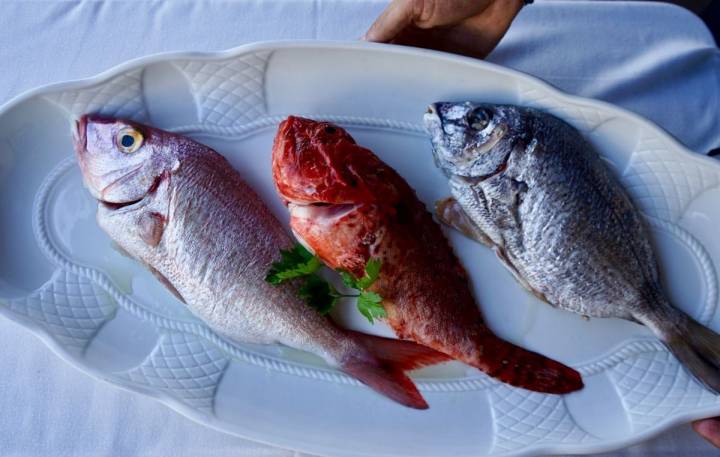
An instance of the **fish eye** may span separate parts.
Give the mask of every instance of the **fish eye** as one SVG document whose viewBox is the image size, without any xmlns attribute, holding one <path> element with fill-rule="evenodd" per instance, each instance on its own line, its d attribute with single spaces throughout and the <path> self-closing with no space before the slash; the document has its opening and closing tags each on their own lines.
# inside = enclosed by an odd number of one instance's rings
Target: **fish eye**
<svg viewBox="0 0 720 457">
<path fill-rule="evenodd" d="M 467 120 L 469 125 L 474 129 L 478 130 L 482 130 L 486 128 L 492 118 L 492 113 L 488 110 L 484 108 L 474 108 L 468 115 Z"/>
<path fill-rule="evenodd" d="M 333 134 L 337 132 L 337 128 L 331 125 L 329 125 L 324 128 L 325 133 L 329 134 Z"/>
<path fill-rule="evenodd" d="M 120 150 L 125 153 L 134 153 L 143 145 L 144 138 L 141 132 L 131 127 L 126 127 L 119 131 L 116 138 L 117 145 Z"/>
</svg>

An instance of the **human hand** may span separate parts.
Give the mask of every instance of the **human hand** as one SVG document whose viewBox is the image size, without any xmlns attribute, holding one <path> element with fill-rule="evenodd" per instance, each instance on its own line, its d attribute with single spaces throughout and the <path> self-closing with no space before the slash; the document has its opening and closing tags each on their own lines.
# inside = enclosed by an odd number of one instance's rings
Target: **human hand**
<svg viewBox="0 0 720 457">
<path fill-rule="evenodd" d="M 699 420 L 692 423 L 693 429 L 702 437 L 716 447 L 720 449 L 720 417 Z"/>
<path fill-rule="evenodd" d="M 393 0 L 381 15 L 369 29 L 364 38 L 369 41 L 399 44 L 446 51 L 478 58 L 483 58 L 492 51 L 507 31 L 511 23 L 524 4 L 524 0 Z"/>
</svg>

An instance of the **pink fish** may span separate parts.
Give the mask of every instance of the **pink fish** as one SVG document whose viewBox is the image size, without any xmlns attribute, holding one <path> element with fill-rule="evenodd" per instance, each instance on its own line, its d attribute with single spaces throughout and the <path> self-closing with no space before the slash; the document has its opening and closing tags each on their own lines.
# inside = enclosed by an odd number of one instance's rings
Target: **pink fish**
<svg viewBox="0 0 720 457">
<path fill-rule="evenodd" d="M 298 284 L 274 286 L 264 280 L 272 262 L 279 259 L 279 249 L 292 247 L 293 241 L 256 194 L 222 156 L 211 149 L 185 137 L 129 121 L 84 115 L 77 123 L 75 139 L 77 155 L 87 189 L 98 201 L 97 219 L 100 226 L 121 248 L 148 268 L 198 316 L 217 332 L 234 341 L 267 344 L 278 343 L 313 353 L 391 399 L 413 408 L 427 408 L 427 404 L 405 371 L 448 359 L 445 355 L 412 343 L 360 334 L 342 329 L 307 305 L 297 295 Z"/>
</svg>

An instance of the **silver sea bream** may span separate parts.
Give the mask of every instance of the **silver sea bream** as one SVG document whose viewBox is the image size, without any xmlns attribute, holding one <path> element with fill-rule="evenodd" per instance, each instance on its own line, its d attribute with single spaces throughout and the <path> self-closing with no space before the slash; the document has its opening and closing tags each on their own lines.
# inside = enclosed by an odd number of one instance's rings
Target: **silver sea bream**
<svg viewBox="0 0 720 457">
<path fill-rule="evenodd" d="M 538 110 L 508 105 L 464 103 L 433 103 L 425 115 L 425 125 L 431 136 L 436 165 L 448 176 L 452 197 L 436 204 L 437 215 L 442 221 L 494 249 L 501 260 L 524 287 L 551 305 L 586 316 L 622 318 L 644 324 L 654 332 L 699 381 L 715 392 L 720 391 L 720 336 L 697 322 L 669 302 L 659 282 L 658 266 L 645 222 L 622 187 L 611 174 L 597 153 L 578 131 L 559 118 Z"/>
<path fill-rule="evenodd" d="M 185 137 L 129 121 L 84 115 L 76 124 L 75 147 L 86 187 L 98 202 L 97 220 L 100 226 L 123 250 L 146 266 L 198 316 L 217 332 L 234 341 L 265 344 L 278 343 L 313 353 L 396 401 L 413 408 L 426 408 L 427 404 L 403 371 L 446 359 L 440 354 L 415 344 L 358 334 L 340 328 L 298 298 L 298 284 L 271 285 L 264 279 L 272 263 L 279 258 L 279 250 L 294 245 L 290 237 L 256 194 L 222 156 L 211 149 Z"/>
</svg>

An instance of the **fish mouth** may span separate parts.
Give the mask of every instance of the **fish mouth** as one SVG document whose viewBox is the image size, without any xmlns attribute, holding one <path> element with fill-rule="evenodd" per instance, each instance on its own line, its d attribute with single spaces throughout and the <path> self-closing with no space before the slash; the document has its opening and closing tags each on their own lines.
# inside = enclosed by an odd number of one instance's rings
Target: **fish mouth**
<svg viewBox="0 0 720 457">
<path fill-rule="evenodd" d="M 426 111 L 423 116 L 423 121 L 424 127 L 427 133 L 434 136 L 437 131 L 441 130 L 441 126 L 442 122 L 437 107 L 437 102 L 429 105 Z"/>
<path fill-rule="evenodd" d="M 116 122 L 115 119 L 101 115 L 95 114 L 85 114 L 75 119 L 71 123 L 72 134 L 76 152 L 79 154 L 86 152 L 87 146 L 87 127 L 90 122 L 108 124 Z"/>
<path fill-rule="evenodd" d="M 473 105 L 468 102 L 463 103 L 447 102 L 437 102 L 429 104 L 423 116 L 423 122 L 426 130 L 430 133 L 434 131 L 442 131 L 442 125 L 448 121 L 456 121 L 465 117 Z"/>
<path fill-rule="evenodd" d="M 444 102 L 439 102 L 430 104 L 423 116 L 424 129 L 430 136 L 432 148 L 432 156 L 435 164 L 445 175 L 449 177 L 453 174 L 452 170 L 456 168 L 453 162 L 455 155 L 446 149 L 445 134 L 443 128 L 443 120 L 440 113 L 440 106 Z"/>
<path fill-rule="evenodd" d="M 360 206 L 359 204 L 349 203 L 342 203 L 338 204 L 319 202 L 302 203 L 288 202 L 288 207 L 293 217 L 305 219 L 338 219 L 347 215 Z"/>
<path fill-rule="evenodd" d="M 87 115 L 84 115 L 79 118 L 74 120 L 74 128 L 72 128 L 72 135 L 74 148 L 79 165 L 84 176 L 88 174 L 89 172 L 87 165 L 84 159 L 84 155 L 87 149 L 87 126 L 88 120 Z"/>
<path fill-rule="evenodd" d="M 146 197 L 144 196 L 139 199 L 133 200 L 126 202 L 111 202 L 100 199 L 98 199 L 98 203 L 102 205 L 107 209 L 115 211 L 140 203 Z"/>
<path fill-rule="evenodd" d="M 160 185 L 164 180 L 169 179 L 169 172 L 165 172 L 155 178 L 147 191 L 143 195 L 138 198 L 122 202 L 116 202 L 105 200 L 101 198 L 97 198 L 98 203 L 102 205 L 105 208 L 112 211 L 116 211 L 124 209 L 130 209 L 131 207 L 138 206 L 145 201 L 147 197 L 154 195 Z"/>
<path fill-rule="evenodd" d="M 82 115 L 79 119 L 75 119 L 74 124 L 73 134 L 73 138 L 75 149 L 78 154 L 85 152 L 87 145 L 87 133 L 88 115 Z"/>
</svg>

